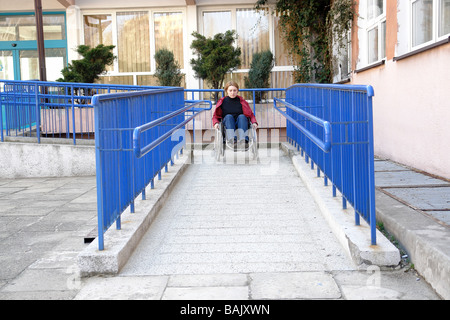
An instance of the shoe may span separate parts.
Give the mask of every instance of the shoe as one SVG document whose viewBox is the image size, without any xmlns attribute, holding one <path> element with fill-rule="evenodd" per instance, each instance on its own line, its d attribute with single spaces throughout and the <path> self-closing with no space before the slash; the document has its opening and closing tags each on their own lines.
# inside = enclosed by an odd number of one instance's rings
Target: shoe
<svg viewBox="0 0 450 320">
<path fill-rule="evenodd" d="M 249 142 L 247 141 L 239 141 L 238 146 L 237 145 L 238 150 L 245 151 L 247 151 L 249 147 Z"/>
</svg>

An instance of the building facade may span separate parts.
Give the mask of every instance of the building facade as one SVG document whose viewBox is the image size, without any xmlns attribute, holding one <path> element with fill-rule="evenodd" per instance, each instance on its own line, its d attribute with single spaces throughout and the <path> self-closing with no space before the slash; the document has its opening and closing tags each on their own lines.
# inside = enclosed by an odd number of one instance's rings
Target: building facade
<svg viewBox="0 0 450 320">
<path fill-rule="evenodd" d="M 374 104 L 375 154 L 445 178 L 450 179 L 450 0 L 356 0 L 357 16 L 348 37 L 348 48 L 339 53 L 339 62 L 334 71 L 334 82 L 372 85 L 375 91 Z M 127 0 L 42 0 L 44 15 L 44 31 L 47 65 L 47 80 L 54 80 L 60 77 L 60 70 L 72 60 L 78 58 L 75 48 L 81 44 L 96 45 L 100 43 L 115 45 L 114 53 L 117 57 L 114 64 L 102 78 L 103 83 L 146 85 L 156 85 L 154 53 L 160 48 L 166 47 L 173 52 L 185 75 L 184 86 L 189 89 L 204 88 L 205 84 L 194 76 L 190 61 L 194 57 L 190 47 L 193 31 L 209 36 L 231 29 L 236 30 L 238 37 L 237 45 L 242 49 L 241 66 L 229 76 L 243 85 L 243 78 L 247 74 L 253 54 L 269 48 L 276 58 L 271 77 L 271 87 L 280 88 L 291 86 L 294 67 L 282 43 L 277 18 L 269 9 L 266 14 L 253 10 L 256 0 Z M 33 0 L 0 1 L 0 79 L 38 79 L 38 65 Z"/>
<path fill-rule="evenodd" d="M 351 63 L 349 77 L 350 82 L 354 84 L 371 84 L 374 88 L 374 130 L 375 154 L 380 157 L 387 158 L 444 178 L 450 179 L 450 25 L 450 0 L 359 0 L 357 8 L 358 15 L 353 24 L 351 39 Z"/>
<path fill-rule="evenodd" d="M 50 68 L 47 72 L 48 80 L 55 80 L 61 67 L 69 61 L 79 58 L 74 48 L 81 44 L 94 46 L 100 43 L 107 45 L 115 45 L 114 53 L 117 58 L 113 66 L 108 69 L 108 74 L 102 77 L 102 82 L 119 84 L 152 85 L 158 84 L 153 76 L 156 68 L 154 55 L 158 49 L 167 48 L 173 52 L 185 75 L 184 82 L 185 87 L 193 89 L 203 87 L 203 83 L 195 77 L 189 61 L 194 57 L 190 48 L 194 31 L 210 37 L 217 33 L 232 29 L 236 30 L 238 37 L 236 45 L 242 48 L 241 66 L 229 76 L 242 83 L 249 69 L 253 54 L 270 48 L 275 57 L 275 66 L 272 73 L 271 82 L 273 87 L 285 87 L 292 84 L 292 64 L 281 41 L 277 24 L 277 18 L 268 11 L 264 14 L 253 9 L 255 1 L 251 0 L 228 1 L 210 0 L 167 0 L 163 2 L 154 0 L 130 0 L 126 2 L 115 0 L 43 0 L 45 46 Z M 18 0 L 14 2 L 0 0 L 0 54 L 4 67 L 0 78 L 25 80 L 36 78 L 36 73 L 25 71 L 28 65 L 25 61 L 27 56 L 37 64 L 37 48 L 24 47 L 26 40 L 35 40 L 35 33 L 25 38 L 25 28 L 34 29 L 33 19 L 34 1 Z M 53 39 L 59 39 L 60 50 L 57 54 L 52 52 Z M 58 62 L 50 61 L 56 54 Z M 61 34 L 49 34 L 57 29 Z M 16 41 L 16 47 L 12 48 L 12 41 Z M 33 70 L 32 65 L 27 69 Z"/>
</svg>

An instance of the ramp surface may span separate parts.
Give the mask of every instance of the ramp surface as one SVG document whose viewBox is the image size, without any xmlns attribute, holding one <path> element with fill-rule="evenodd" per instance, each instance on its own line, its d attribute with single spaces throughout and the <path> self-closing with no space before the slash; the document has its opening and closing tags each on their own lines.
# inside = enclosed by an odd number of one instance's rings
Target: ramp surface
<svg viewBox="0 0 450 320">
<path fill-rule="evenodd" d="M 346 270 L 354 270 L 354 265 L 334 236 L 302 181 L 299 177 L 290 159 L 280 149 L 263 149 L 258 163 L 243 153 L 234 153 L 228 150 L 224 162 L 215 162 L 209 151 L 196 150 L 193 162 L 178 182 L 164 206 L 142 240 L 125 267 L 121 270 L 121 275 L 213 274 L 220 273 L 276 272 Z"/>
</svg>

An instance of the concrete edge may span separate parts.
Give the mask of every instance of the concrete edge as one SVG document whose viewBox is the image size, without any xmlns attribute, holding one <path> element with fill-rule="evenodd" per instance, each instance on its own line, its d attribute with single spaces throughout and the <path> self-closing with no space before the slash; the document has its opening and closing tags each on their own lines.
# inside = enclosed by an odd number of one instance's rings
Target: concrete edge
<svg viewBox="0 0 450 320">
<path fill-rule="evenodd" d="M 8 179 L 36 177 L 54 177 L 77 176 L 90 176 L 95 175 L 95 147 L 90 145 L 82 145 L 47 143 L 35 143 L 13 142 L 7 142 L 0 143 L 0 177 Z"/>
<path fill-rule="evenodd" d="M 430 218 L 392 198 L 380 191 L 376 190 L 377 212 L 377 217 L 384 225 L 387 231 L 397 239 L 409 256 L 411 261 L 414 265 L 414 269 L 426 280 L 441 297 L 447 300 L 450 300 L 450 248 L 449 244 L 450 234 L 450 230 L 441 225 Z"/>
<path fill-rule="evenodd" d="M 291 159 L 299 175 L 312 195 L 320 210 L 335 235 L 348 255 L 359 269 L 363 270 L 370 266 L 374 265 L 381 268 L 397 266 L 401 262 L 400 252 L 382 233 L 377 230 L 377 245 L 372 247 L 370 236 L 370 228 L 366 222 L 362 219 L 359 227 L 355 225 L 354 211 L 350 204 L 347 205 L 347 209 L 343 209 L 340 197 L 332 197 L 332 186 L 325 186 L 323 182 L 323 177 L 317 177 L 316 170 L 311 170 L 310 165 L 306 164 L 303 157 L 299 153 L 293 146 L 287 143 L 282 143 L 281 148 Z"/>
<path fill-rule="evenodd" d="M 126 263 L 155 218 L 176 184 L 188 166 L 190 160 L 185 149 L 184 155 L 174 162 L 173 166 L 169 166 L 168 173 L 162 171 L 161 180 L 155 179 L 154 189 L 146 188 L 146 200 L 141 200 L 140 197 L 135 200 L 135 213 L 130 213 L 128 209 L 121 216 L 121 229 L 117 230 L 114 223 L 105 233 L 104 238 L 105 247 L 103 251 L 98 251 L 98 242 L 97 238 L 84 249 L 77 257 L 77 263 L 81 277 L 88 277 L 98 275 L 117 274 Z"/>
</svg>

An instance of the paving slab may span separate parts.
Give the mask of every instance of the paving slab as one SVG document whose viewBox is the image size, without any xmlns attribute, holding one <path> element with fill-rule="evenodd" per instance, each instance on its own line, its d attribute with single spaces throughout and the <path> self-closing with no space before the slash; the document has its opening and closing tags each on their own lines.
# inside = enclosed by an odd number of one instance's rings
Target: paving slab
<svg viewBox="0 0 450 320">
<path fill-rule="evenodd" d="M 278 205 L 252 203 L 252 208 L 242 214 L 225 203 L 219 212 L 211 205 L 206 206 L 197 205 L 195 197 L 185 196 L 191 207 L 179 211 L 186 228 L 176 224 L 176 230 L 184 232 L 182 237 L 192 236 L 187 229 L 195 227 L 203 232 L 201 237 L 212 239 L 211 230 L 218 229 L 225 238 L 230 235 L 229 230 L 242 228 L 240 236 L 245 232 L 252 232 L 254 237 L 265 236 L 256 230 L 264 229 L 274 231 L 267 236 L 286 230 L 292 231 L 303 226 L 310 229 L 311 238 L 297 242 L 284 243 L 281 247 L 278 242 L 265 243 L 251 242 L 242 247 L 239 241 L 218 243 L 210 242 L 194 244 L 181 242 L 164 244 L 161 250 L 170 254 L 181 252 L 199 252 L 214 253 L 230 251 L 239 253 L 242 260 L 250 251 L 253 255 L 279 251 L 282 256 L 296 250 L 313 259 L 320 257 L 313 261 L 298 261 L 290 265 L 283 262 L 273 263 L 269 269 L 262 261 L 249 268 L 249 263 L 238 263 L 215 269 L 226 273 L 214 273 L 210 269 L 195 275 L 198 265 L 169 275 L 164 269 L 157 270 L 158 275 L 130 275 L 120 274 L 113 277 L 102 277 L 81 278 L 74 256 L 88 246 L 82 240 L 96 225 L 96 205 L 94 197 L 81 198 L 74 203 L 70 202 L 87 192 L 95 192 L 95 177 L 60 178 L 18 179 L 0 179 L 0 232 L 0 299 L 48 299 L 150 299 L 155 300 L 174 299 L 200 300 L 229 297 L 238 297 L 243 300 L 256 300 L 252 291 L 261 288 L 259 280 L 270 275 L 275 286 L 276 279 L 292 280 L 307 279 L 302 273 L 314 274 L 316 279 L 326 279 L 331 289 L 319 291 L 320 287 L 313 291 L 315 297 L 323 296 L 327 299 L 391 299 L 410 300 L 425 299 L 429 300 L 441 298 L 425 280 L 413 270 L 376 270 L 372 273 L 356 270 L 330 230 L 323 232 L 320 214 L 303 217 L 301 212 L 309 212 L 310 208 L 305 201 L 301 206 L 293 199 L 286 197 L 282 207 Z M 418 249 L 417 255 L 428 258 L 440 253 L 432 248 L 437 247 L 443 254 L 448 246 L 440 247 L 439 239 L 443 231 L 429 224 L 419 232 L 430 237 L 430 241 Z M 30 189 L 36 189 L 41 199 L 52 200 L 48 193 L 40 191 L 39 186 L 48 189 L 58 187 L 50 193 L 58 194 L 58 199 L 65 201 L 62 205 L 57 201 L 47 201 L 47 206 L 53 208 L 50 212 L 27 208 L 36 199 Z M 262 159 L 263 166 L 257 174 L 267 177 L 283 166 L 283 162 L 276 162 L 267 157 Z M 192 186 L 192 193 L 205 200 L 205 193 L 210 193 L 218 188 L 207 175 L 198 177 L 209 185 L 203 189 Z M 278 299 L 290 299 L 295 294 L 298 300 L 308 295 L 300 290 L 302 283 L 291 285 L 292 291 L 281 288 Z M 412 229 L 418 229 L 423 220 L 413 219 L 408 211 L 405 215 L 407 229 L 402 232 L 409 237 Z M 268 180 L 261 185 L 253 184 L 252 176 L 246 176 L 246 186 L 261 190 L 257 197 L 267 196 Z M 222 163 L 223 166 L 256 165 L 252 162 L 234 158 L 235 163 Z M 215 161 L 205 155 L 201 164 L 211 166 Z M 398 211 L 400 203 L 396 202 L 386 211 L 390 213 Z M 276 296 L 271 286 L 264 295 Z M 179 208 L 173 201 L 166 203 L 167 207 Z M 286 181 L 280 181 L 281 188 L 288 188 Z M 281 197 L 277 190 L 268 196 Z M 311 246 L 319 252 L 312 256 Z M 385 202 L 385 198 L 377 198 L 377 203 Z M 277 214 L 260 214 L 266 210 Z M 336 285 L 340 292 L 340 298 L 334 289 Z M 240 193 L 235 199 L 244 199 Z M 22 190 L 23 195 L 13 195 Z M 255 226 L 251 231 L 247 226 Z M 26 193 L 32 198 L 27 200 Z"/>
<path fill-rule="evenodd" d="M 248 290 L 247 286 L 241 286 L 239 287 L 183 287 L 181 288 L 167 287 L 161 300 L 248 300 Z"/>
<path fill-rule="evenodd" d="M 265 299 L 316 299 L 337 299 L 341 298 L 341 293 L 331 274 L 326 272 L 294 272 L 290 273 L 268 273 L 250 274 L 252 281 L 250 286 L 252 299 L 258 300 Z"/>
<path fill-rule="evenodd" d="M 75 298 L 75 300 L 160 300 L 166 288 L 168 277 L 103 277 L 99 276 L 90 278 L 89 281 L 84 283 L 83 290 L 79 292 Z"/>
<path fill-rule="evenodd" d="M 4 192 L 0 193 L 0 260 L 0 299 L 4 300 L 11 299 L 72 299 L 76 294 L 79 288 L 71 284 L 78 276 L 75 269 L 76 263 L 76 257 L 83 247 L 82 238 L 86 228 L 92 228 L 96 222 L 96 200 L 89 202 L 84 202 L 82 206 L 75 211 L 70 208 L 70 202 L 86 193 L 91 192 L 95 194 L 95 177 L 62 177 L 60 178 L 0 179 L 0 185 Z"/>
<path fill-rule="evenodd" d="M 439 300 L 431 286 L 425 284 L 423 279 L 413 270 L 408 271 L 404 270 L 396 270 L 388 272 L 383 272 L 377 268 L 371 268 L 363 272 L 342 271 L 338 272 L 333 272 L 334 279 L 341 290 L 343 299 L 348 300 Z"/>
<path fill-rule="evenodd" d="M 411 188 L 392 188 L 386 187 L 382 189 L 395 197 L 401 199 L 416 208 L 423 210 L 446 210 L 450 211 L 450 185 L 446 187 L 426 187 L 426 186 Z"/>
<path fill-rule="evenodd" d="M 378 159 L 376 158 L 374 162 L 374 167 L 376 172 L 385 171 L 408 171 L 411 170 L 407 167 L 393 162 L 380 159 Z"/>
<path fill-rule="evenodd" d="M 410 170 L 404 170 L 400 171 L 375 171 L 375 180 L 376 186 L 381 188 L 386 187 L 397 187 L 401 186 L 405 187 L 410 186 L 420 186 L 443 185 L 450 185 L 450 182 L 445 181 L 426 175 Z"/>
</svg>

